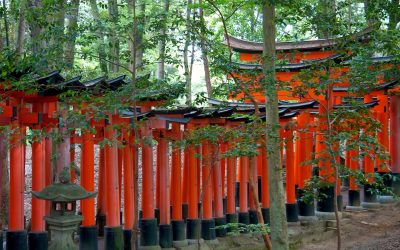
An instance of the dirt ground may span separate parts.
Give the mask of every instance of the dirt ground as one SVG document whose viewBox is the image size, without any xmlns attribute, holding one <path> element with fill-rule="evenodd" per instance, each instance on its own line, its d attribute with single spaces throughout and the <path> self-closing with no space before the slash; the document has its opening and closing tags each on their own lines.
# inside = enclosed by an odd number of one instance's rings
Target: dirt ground
<svg viewBox="0 0 400 250">
<path fill-rule="evenodd" d="M 342 249 L 357 250 L 400 250 L 400 202 L 384 206 L 377 210 L 370 210 L 358 212 L 343 212 L 342 235 Z M 315 242 L 302 245 L 299 249 L 308 250 L 316 250 L 323 249 L 325 250 L 336 249 L 336 237 L 320 242 Z"/>
</svg>

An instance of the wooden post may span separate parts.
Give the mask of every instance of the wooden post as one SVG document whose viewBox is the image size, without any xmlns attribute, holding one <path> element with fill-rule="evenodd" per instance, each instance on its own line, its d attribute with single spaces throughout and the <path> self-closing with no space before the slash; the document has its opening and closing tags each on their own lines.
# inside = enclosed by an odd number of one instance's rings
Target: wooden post
<svg viewBox="0 0 400 250">
<path fill-rule="evenodd" d="M 123 166 L 124 152 L 123 148 L 118 148 L 117 152 L 118 156 L 118 177 L 119 191 L 119 195 L 118 200 L 120 204 L 119 205 L 121 208 L 122 192 L 122 183 L 123 173 L 122 175 L 123 170 Z M 122 137 L 118 138 L 118 139 L 122 144 L 123 139 Z"/>
<path fill-rule="evenodd" d="M 379 121 L 381 126 L 380 131 L 377 135 L 378 135 L 378 141 L 385 153 L 389 151 L 389 109 L 388 96 L 383 94 L 377 96 L 379 101 L 377 116 L 378 120 Z M 389 165 L 387 161 L 382 160 L 378 157 L 376 157 L 376 165 L 379 173 L 385 173 L 390 172 Z"/>
<path fill-rule="evenodd" d="M 104 129 L 104 138 L 108 141 L 104 149 L 105 167 L 105 182 L 107 190 L 106 193 L 106 225 L 104 228 L 104 241 L 105 249 L 116 249 L 123 244 L 123 237 L 122 228 L 120 225 L 120 198 L 118 168 L 118 145 L 116 132 L 112 125 L 112 120 L 110 119 Z"/>
<path fill-rule="evenodd" d="M 212 163 L 212 158 L 211 147 L 212 147 L 208 141 L 204 141 L 201 146 L 202 160 L 201 158 L 202 166 L 202 201 L 201 199 L 202 208 L 201 235 L 204 240 L 211 240 L 215 238 L 215 221 L 213 220 L 212 205 L 213 180 L 212 171 L 211 172 Z"/>
<path fill-rule="evenodd" d="M 290 128 L 286 130 L 286 189 L 287 203 L 290 204 L 294 204 L 296 201 L 295 190 L 295 186 L 294 165 L 294 151 L 293 134 L 293 130 Z"/>
<path fill-rule="evenodd" d="M 184 186 L 182 189 L 182 169 L 181 171 L 182 162 L 181 164 L 182 157 L 181 155 L 182 151 L 180 146 L 176 147 L 172 147 L 172 155 L 171 178 L 171 194 L 172 220 L 171 222 L 173 234 L 173 241 L 183 241 L 186 239 L 185 232 L 185 222 L 183 219 L 183 215 L 182 192 L 184 188 L 186 193 L 188 187 Z M 180 124 L 174 123 L 172 125 L 172 132 L 179 140 L 181 137 L 181 133 Z M 185 162 L 188 162 L 187 155 L 187 150 L 185 150 Z M 188 165 L 184 163 L 184 168 L 188 167 Z M 185 207 L 187 210 L 187 203 Z"/>
<path fill-rule="evenodd" d="M 309 126 L 311 119 L 311 115 L 307 112 L 302 112 L 297 118 L 297 129 L 296 133 L 297 135 L 296 144 L 295 167 L 296 167 L 298 191 L 298 200 L 299 216 L 315 216 L 314 202 L 307 202 L 303 201 L 304 190 L 306 182 L 312 177 L 312 166 L 310 162 L 311 158 L 313 145 L 314 141 L 313 134 Z M 316 145 L 316 151 L 319 146 L 320 145 Z"/>
<path fill-rule="evenodd" d="M 162 248 L 171 248 L 173 245 L 172 225 L 170 223 L 170 186 L 169 165 L 168 142 L 164 137 L 162 131 L 158 140 L 158 148 L 157 146 L 158 158 L 157 158 L 159 173 L 159 186 L 160 190 L 159 197 L 160 220 L 159 231 L 159 243 Z"/>
<path fill-rule="evenodd" d="M 157 245 L 157 221 L 155 218 L 154 210 L 155 204 L 154 205 L 155 194 L 153 176 L 154 178 L 153 163 L 153 142 L 152 131 L 149 122 L 145 122 L 142 131 L 143 138 L 142 145 L 142 209 L 142 218 L 140 222 L 141 229 L 143 233 L 141 235 L 141 244 L 144 246 L 153 246 Z"/>
<path fill-rule="evenodd" d="M 241 157 L 240 158 L 240 168 L 239 173 L 240 171 L 239 198 L 239 217 L 238 219 L 239 223 L 248 224 L 250 223 L 250 221 L 248 209 L 248 191 L 249 169 L 249 158 L 244 156 L 243 156 Z"/>
<path fill-rule="evenodd" d="M 83 219 L 82 224 L 79 229 L 80 237 L 79 246 L 80 244 L 80 249 L 97 249 L 97 245 L 98 243 L 97 239 L 98 229 L 96 225 L 95 214 L 95 202 L 94 198 L 89 198 L 81 201 L 81 208 Z M 94 178 L 94 141 L 93 135 L 87 130 L 82 130 L 81 170 L 81 186 L 86 190 L 90 192 L 95 191 Z"/>
<path fill-rule="evenodd" d="M 36 138 L 32 145 L 32 191 L 40 192 L 45 186 L 45 167 L 44 163 L 45 155 L 45 141 L 40 138 Z M 31 222 L 31 232 L 43 232 L 45 229 L 44 214 L 45 216 L 45 201 L 32 197 Z M 37 126 L 36 129 L 40 129 Z"/>
<path fill-rule="evenodd" d="M 147 137 L 145 142 L 142 143 L 142 209 L 143 219 L 154 219 L 154 197 L 153 164 L 153 151 L 152 144 L 151 140 L 152 140 L 151 130 L 146 126 L 143 130 L 143 135 Z"/>
<path fill-rule="evenodd" d="M 109 227 L 116 227 L 120 225 L 120 209 L 118 200 L 116 201 L 119 197 L 118 169 L 118 153 L 116 133 L 112 126 L 106 126 L 104 131 L 105 137 L 109 142 L 110 144 L 105 146 L 105 161 L 106 185 L 107 189 L 106 196 L 107 204 L 106 211 L 106 225 Z"/>
<path fill-rule="evenodd" d="M 94 192 L 94 146 L 93 135 L 88 131 L 83 131 L 82 138 L 81 164 L 81 186 L 86 190 L 90 192 Z M 81 209 L 83 217 L 82 225 L 87 227 L 91 226 L 95 226 L 95 203 L 94 198 L 90 198 L 81 201 Z"/>
<path fill-rule="evenodd" d="M 198 193 L 200 182 L 199 184 L 198 170 L 199 166 L 198 165 L 198 159 L 194 156 L 196 156 L 196 147 L 192 144 L 188 149 L 188 159 L 187 172 L 188 170 L 187 177 L 187 183 L 186 181 L 187 186 L 183 186 L 188 190 L 188 217 L 186 221 L 186 225 L 187 229 L 186 228 L 187 239 L 194 240 L 200 238 L 200 222 L 198 214 L 198 207 L 199 197 Z M 187 130 L 194 129 L 190 123 Z M 186 165 L 186 159 L 185 162 Z"/>
<path fill-rule="evenodd" d="M 352 176 L 352 174 L 356 174 L 359 170 L 359 161 L 358 156 L 359 158 L 359 152 L 358 148 L 346 152 L 346 161 L 348 162 L 348 166 L 351 172 L 351 174 L 349 180 L 349 191 L 348 196 L 349 202 L 349 206 L 360 206 L 360 193 L 358 185 L 356 182 L 355 177 Z"/>
<path fill-rule="evenodd" d="M 45 140 L 45 157 L 44 161 L 45 167 L 45 186 L 51 185 L 53 181 L 53 177 L 52 158 L 52 141 L 49 135 L 51 132 L 51 128 L 46 128 L 46 136 L 44 140 Z M 49 215 L 50 211 L 51 204 L 49 201 L 45 201 L 46 205 L 45 206 L 46 215 Z"/>
<path fill-rule="evenodd" d="M 250 205 L 249 214 L 249 223 L 252 224 L 258 224 L 259 222 L 257 214 L 257 207 L 255 199 L 254 201 L 253 193 L 252 182 L 255 188 L 256 196 L 257 198 L 258 196 L 258 185 L 257 158 L 253 156 L 249 158 L 249 195 L 248 193 L 249 199 L 249 207 Z"/>
<path fill-rule="evenodd" d="M 10 140 L 10 189 L 9 200 L 10 198 L 9 207 L 9 218 L 8 231 L 20 231 L 24 230 L 24 195 L 25 173 L 24 169 L 25 165 L 23 151 L 24 153 L 24 146 L 22 140 L 24 137 L 23 129 L 19 125 L 18 121 L 13 121 L 12 124 L 13 133 Z"/>
<path fill-rule="evenodd" d="M 226 157 L 222 157 L 220 161 L 221 171 L 220 170 L 221 174 L 220 176 L 221 178 L 221 187 L 222 197 L 225 198 L 225 183 L 226 169 L 227 161 Z M 222 143 L 220 146 L 220 154 L 221 156 L 225 154 L 227 150 L 227 145 L 226 143 Z"/>
<path fill-rule="evenodd" d="M 191 180 L 190 185 L 188 182 L 187 188 L 189 192 L 188 193 L 188 203 L 189 207 L 188 218 L 193 219 L 197 219 L 198 217 L 198 188 L 199 183 L 197 182 L 198 178 L 197 173 L 198 166 L 197 165 L 197 160 L 195 156 L 196 154 L 196 149 L 194 146 L 190 146 L 189 151 L 189 167 L 188 180 Z"/>
<path fill-rule="evenodd" d="M 390 148 L 391 164 L 391 168 L 392 172 L 397 174 L 400 173 L 400 144 L 398 143 L 400 140 L 400 97 L 398 96 L 391 96 L 390 99 L 390 132 L 391 130 L 390 137 Z"/>
<path fill-rule="evenodd" d="M 285 132 L 286 146 L 286 200 L 286 204 L 287 222 L 298 222 L 298 210 L 296 202 L 295 178 L 294 163 L 294 147 L 293 128 L 287 128 Z"/>
<path fill-rule="evenodd" d="M 400 128 L 399 130 L 400 122 L 400 97 L 394 95 L 390 97 L 390 132 L 391 130 L 390 137 L 390 145 L 391 165 L 390 163 L 392 174 L 397 178 L 393 182 L 393 190 L 396 195 L 400 195 L 400 148 L 399 144 L 400 136 Z"/>
<path fill-rule="evenodd" d="M 129 136 L 126 132 L 124 136 L 125 142 L 125 146 L 123 149 L 123 153 L 124 161 L 123 159 L 124 181 L 124 230 L 132 230 L 134 224 L 135 218 L 134 206 L 135 206 L 133 194 L 134 194 L 134 172 L 135 164 L 134 164 L 136 156 L 136 152 L 134 149 L 134 136 Z"/>
<path fill-rule="evenodd" d="M 237 222 L 236 210 L 235 199 L 235 193 L 236 173 L 236 164 L 237 158 L 235 157 L 229 157 L 227 160 L 227 216 L 226 214 L 228 223 L 232 223 Z M 228 145 L 228 149 L 232 146 Z M 233 217 L 231 221 L 229 217 Z"/>
<path fill-rule="evenodd" d="M 75 143 L 72 143 L 70 145 L 70 161 L 71 167 L 75 162 L 75 154 L 76 156 L 75 149 Z M 70 182 L 73 183 L 75 182 L 75 170 L 72 166 L 70 169 Z M 72 131 L 70 134 L 70 140 L 73 142 L 75 141 L 75 131 Z"/>
<path fill-rule="evenodd" d="M 221 163 L 218 159 L 219 155 L 218 145 L 212 145 L 212 151 L 210 155 L 211 156 L 212 156 L 211 160 L 212 168 L 213 192 L 214 194 L 214 217 L 217 218 L 222 218 L 223 216 L 223 198 L 222 185 L 223 187 L 222 180 L 222 173 L 221 175 L 222 168 Z"/>
<path fill-rule="evenodd" d="M 178 221 L 182 220 L 182 186 L 181 163 L 181 147 L 177 147 L 172 149 L 172 153 L 171 180 L 171 193 L 172 215 L 172 219 Z M 173 130 L 176 130 L 179 125 L 180 124 L 173 124 Z"/>
<path fill-rule="evenodd" d="M 162 190 L 159 195 L 160 203 L 160 224 L 170 224 L 170 202 L 169 191 L 170 187 L 169 180 L 169 166 L 168 161 L 169 163 L 168 150 L 168 141 L 164 138 L 159 138 L 158 143 L 159 171 L 160 169 L 159 177 L 160 185 L 160 190 Z"/>
<path fill-rule="evenodd" d="M 107 191 L 106 184 L 106 176 L 105 155 L 105 150 L 104 148 L 100 148 L 99 157 L 99 178 L 98 176 L 99 182 L 98 187 L 97 208 L 97 218 L 99 226 L 99 233 L 102 237 L 103 233 L 102 227 L 103 228 L 105 224 L 106 211 L 107 207 L 106 196 Z"/>
<path fill-rule="evenodd" d="M 212 217 L 212 188 L 211 167 L 211 163 L 210 144 L 206 142 L 203 142 L 202 145 L 202 190 L 203 194 L 202 207 L 203 210 L 202 219 L 211 219 Z"/>
<path fill-rule="evenodd" d="M 264 221 L 265 223 L 269 223 L 270 219 L 269 214 L 270 203 L 269 198 L 269 193 L 268 172 L 268 165 L 267 154 L 267 150 L 264 145 L 258 150 L 260 150 L 262 162 L 262 166 L 261 185 L 261 194 L 262 210 Z"/>
</svg>

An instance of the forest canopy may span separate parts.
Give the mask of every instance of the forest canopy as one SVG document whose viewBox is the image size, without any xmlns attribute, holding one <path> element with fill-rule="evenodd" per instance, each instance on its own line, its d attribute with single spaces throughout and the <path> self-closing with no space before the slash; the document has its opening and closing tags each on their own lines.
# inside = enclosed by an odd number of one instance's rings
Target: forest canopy
<svg viewBox="0 0 400 250">
<path fill-rule="evenodd" d="M 125 75 L 131 78 L 150 74 L 152 82 L 164 82 L 168 84 L 184 84 L 187 104 L 191 104 L 196 97 L 213 96 L 224 97 L 233 87 L 226 76 L 229 62 L 228 49 L 223 45 L 225 33 L 245 40 L 262 42 L 262 8 L 259 0 L 245 1 L 207 0 L 169 1 L 129 0 L 125 1 L 113 0 L 104 1 L 92 0 L 87 1 L 73 0 L 3 0 L 0 11 L 1 16 L 0 27 L 1 73 L 3 79 L 11 78 L 17 71 L 42 75 L 56 69 L 62 71 L 67 79 L 80 74 L 85 80 L 104 75 L 111 77 Z M 359 31 L 378 21 L 381 25 L 374 34 L 370 47 L 354 48 L 360 53 L 371 53 L 370 48 L 374 48 L 374 53 L 381 55 L 397 55 L 398 45 L 399 1 L 322 0 L 302 1 L 295 0 L 276 2 L 276 37 L 278 41 L 297 41 L 328 38 L 345 36 Z"/>
</svg>

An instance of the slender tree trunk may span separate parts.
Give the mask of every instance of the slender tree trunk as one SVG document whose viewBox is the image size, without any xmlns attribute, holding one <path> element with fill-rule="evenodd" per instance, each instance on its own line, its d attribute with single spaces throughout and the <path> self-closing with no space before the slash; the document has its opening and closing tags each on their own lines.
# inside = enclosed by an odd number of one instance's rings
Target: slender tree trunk
<svg viewBox="0 0 400 250">
<path fill-rule="evenodd" d="M 164 12 L 162 16 L 163 23 L 163 27 L 162 27 L 160 32 L 161 38 L 159 42 L 159 59 L 157 77 L 159 80 L 163 80 L 165 77 L 165 57 L 166 37 L 166 33 L 167 27 L 166 25 L 169 8 L 170 3 L 169 0 L 164 0 Z"/>
<path fill-rule="evenodd" d="M 132 25 L 131 30 L 133 34 L 129 41 L 130 55 L 130 63 L 129 67 L 131 71 L 131 75 L 133 86 L 132 100 L 134 113 L 133 114 L 134 122 L 137 123 L 136 104 L 136 86 L 135 88 L 136 80 L 136 63 L 137 46 L 138 44 L 136 40 L 138 31 L 138 24 L 136 8 L 137 0 L 127 0 L 128 6 L 128 13 L 130 18 L 132 18 Z M 135 158 L 134 165 L 134 200 L 135 204 L 134 209 L 135 216 L 132 231 L 133 231 L 132 235 L 131 242 L 132 249 L 138 249 L 139 247 L 139 197 L 139 192 L 138 194 L 139 186 L 139 165 L 138 158 L 139 153 L 138 146 L 135 142 L 134 149 L 137 157 Z M 139 136 L 138 127 L 134 125 L 133 129 L 134 135 L 134 141 L 138 140 Z M 145 14 L 143 10 L 143 15 Z M 142 4 L 144 5 L 144 1 Z"/>
<path fill-rule="evenodd" d="M 99 61 L 100 67 L 103 73 L 108 73 L 107 64 L 105 60 L 106 58 L 105 46 L 104 39 L 104 35 L 102 29 L 102 25 L 98 8 L 96 0 L 90 0 L 90 5 L 92 14 L 94 21 L 96 21 L 98 26 L 96 31 L 98 38 L 98 43 L 97 52 L 99 56 Z"/>
<path fill-rule="evenodd" d="M 118 19 L 118 9 L 117 0 L 108 0 L 108 9 L 109 15 L 111 22 L 111 29 L 109 30 L 110 38 L 110 57 L 109 68 L 111 72 L 118 72 L 119 70 L 119 55 L 120 49 L 118 36 L 116 32 L 117 31 Z"/>
<path fill-rule="evenodd" d="M 4 33 L 0 32 L 0 50 L 2 50 L 4 46 L 3 43 L 4 43 L 3 38 L 3 34 Z M 1 22 L 0 24 L 0 31 L 2 29 Z"/>
<path fill-rule="evenodd" d="M 249 29 L 250 31 L 251 39 L 255 41 L 257 39 L 256 34 L 257 21 L 258 21 L 260 13 L 260 9 L 259 8 L 256 8 L 252 9 L 247 9 L 246 12 L 249 17 L 250 25 Z"/>
<path fill-rule="evenodd" d="M 264 78 L 263 82 L 266 94 L 266 139 L 268 162 L 269 184 L 270 208 L 271 214 L 270 218 L 271 228 L 271 238 L 272 246 L 274 250 L 288 249 L 288 238 L 285 202 L 285 195 L 283 187 L 283 175 L 280 155 L 280 142 L 278 104 L 277 86 L 275 72 L 275 39 L 276 35 L 275 30 L 275 7 L 271 0 L 265 0 L 263 6 L 263 35 L 264 39 L 263 46 L 263 68 Z"/>
<path fill-rule="evenodd" d="M 199 1 L 200 7 L 199 13 L 200 15 L 201 29 L 202 31 L 200 37 L 200 43 L 202 54 L 202 58 L 204 67 L 205 79 L 207 94 L 208 98 L 212 98 L 212 89 L 210 73 L 208 56 L 206 44 L 206 33 L 204 32 L 205 26 L 204 14 L 202 6 L 202 0 Z"/>
<path fill-rule="evenodd" d="M 189 64 L 189 55 L 188 50 L 189 52 L 190 41 L 192 37 L 191 32 L 191 6 L 193 2 L 192 0 L 188 0 L 187 2 L 186 19 L 186 29 L 185 34 L 186 32 L 186 38 L 184 46 L 183 56 L 184 62 L 184 70 L 186 85 L 186 101 L 187 105 L 191 105 L 192 101 L 191 95 L 193 94 L 191 92 L 192 88 L 192 80 L 190 75 Z"/>
<path fill-rule="evenodd" d="M 327 154 L 330 159 L 331 164 L 334 169 L 334 180 L 333 184 L 334 192 L 334 211 L 336 223 L 337 233 L 337 250 L 341 250 L 342 241 L 341 238 L 341 220 L 339 214 L 338 197 L 339 183 L 338 181 L 340 177 L 339 172 L 339 164 L 341 163 L 336 160 L 340 157 L 339 146 L 340 142 L 333 141 L 335 142 L 328 143 L 328 151 L 329 155 Z M 332 108 L 329 101 L 328 101 L 326 109 L 327 109 L 326 115 L 327 131 L 327 138 L 333 138 L 333 129 L 331 116 L 331 112 Z M 326 100 L 327 100 L 331 100 L 330 89 L 334 87 L 329 85 L 326 95 Z"/>
<path fill-rule="evenodd" d="M 250 161 L 250 166 L 249 170 L 250 174 L 249 183 L 251 191 L 252 198 L 255 204 L 256 208 L 258 223 L 260 226 L 261 224 L 261 230 L 265 232 L 262 234 L 264 242 L 265 245 L 268 250 L 272 250 L 272 244 L 265 227 L 265 224 L 259 200 L 259 198 L 256 191 L 258 188 L 258 186 L 256 186 L 255 181 L 252 177 L 252 173 L 254 172 L 254 168 L 256 168 L 256 164 L 255 159 L 253 156 Z"/>
<path fill-rule="evenodd" d="M 132 74 L 134 74 L 134 75 L 136 79 L 135 71 L 136 73 L 135 64 L 135 44 L 136 36 L 135 32 L 136 30 L 134 17 L 136 13 L 135 8 L 136 4 L 136 0 L 127 0 L 128 8 L 128 15 L 131 20 L 132 25 L 130 29 L 131 31 L 129 35 L 128 33 L 129 38 L 128 43 L 129 53 L 130 57 L 129 58 L 128 67 Z"/>
<path fill-rule="evenodd" d="M 140 16 L 137 17 L 137 22 L 135 35 L 136 51 L 135 55 L 136 59 L 136 69 L 138 72 L 142 70 L 143 66 L 144 47 L 143 42 L 143 38 L 145 30 L 146 17 L 145 13 L 146 9 L 146 3 L 147 2 L 143 1 L 140 4 Z"/>
<path fill-rule="evenodd" d="M 5 33 L 5 37 L 6 45 L 8 48 L 10 44 L 9 35 L 9 28 L 7 16 L 7 7 L 5 1 L 6 0 L 3 0 L 3 15 L 4 21 Z"/>
<path fill-rule="evenodd" d="M 348 10 L 348 32 L 351 33 L 352 33 L 351 28 L 352 30 L 352 17 L 353 19 L 352 14 L 353 12 L 352 3 L 349 3 Z"/>
<path fill-rule="evenodd" d="M 66 35 L 67 39 L 65 47 L 64 56 L 65 54 L 65 63 L 67 68 L 71 69 L 73 68 L 75 51 L 75 45 L 77 34 L 77 29 L 78 25 L 77 24 L 79 9 L 79 0 L 71 0 L 71 7 L 68 12 L 67 18 L 68 22 L 66 28 L 67 28 Z"/>
<path fill-rule="evenodd" d="M 26 20 L 25 16 L 26 8 L 26 2 L 25 0 L 21 0 L 20 7 L 19 15 L 18 26 L 16 48 L 16 53 L 21 56 L 24 50 L 24 42 L 25 38 Z"/>
<path fill-rule="evenodd" d="M 128 0 L 128 10 L 129 16 L 133 19 L 133 9 L 134 4 L 139 7 L 141 12 L 137 13 L 135 9 L 135 19 L 132 23 L 132 34 L 129 39 L 128 44 L 130 55 L 129 65 L 128 67 L 131 72 L 135 71 L 135 77 L 137 72 L 141 71 L 143 67 L 143 58 L 144 54 L 143 37 L 145 29 L 145 21 L 146 1 L 137 1 L 135 4 L 132 0 Z"/>
</svg>

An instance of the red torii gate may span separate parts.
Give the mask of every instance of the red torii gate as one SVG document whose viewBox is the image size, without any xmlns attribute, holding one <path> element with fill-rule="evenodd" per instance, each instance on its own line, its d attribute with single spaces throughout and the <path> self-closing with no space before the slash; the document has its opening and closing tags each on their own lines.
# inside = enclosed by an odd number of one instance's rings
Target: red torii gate
<svg viewBox="0 0 400 250">
<path fill-rule="evenodd" d="M 301 81 L 296 78 L 300 71 L 304 69 L 311 68 L 313 64 L 319 64 L 330 61 L 339 61 L 340 57 L 338 53 L 334 48 L 336 44 L 345 39 L 324 39 L 320 40 L 299 42 L 285 42 L 276 44 L 277 54 L 277 58 L 286 60 L 289 64 L 277 65 L 276 77 L 278 81 L 287 82 L 292 89 L 302 85 Z M 324 96 L 316 96 L 312 90 L 308 90 L 308 95 L 299 97 L 294 96 L 291 90 L 279 90 L 278 95 L 281 100 L 316 100 L 320 103 L 319 108 L 319 113 L 318 130 L 324 129 L 324 122 L 321 118 L 323 114 L 329 111 L 333 106 L 342 103 L 339 99 L 345 95 L 350 96 L 347 92 L 348 81 L 345 76 L 349 69 L 347 66 L 341 66 L 332 69 L 329 73 L 331 79 L 337 79 L 344 76 L 340 82 L 335 84 L 336 88 L 342 88 L 343 92 L 334 91 L 330 93 L 331 99 L 326 101 Z M 377 82 L 382 84 L 376 86 L 374 91 L 368 95 L 364 100 L 365 104 L 372 102 L 372 96 L 377 96 L 379 103 L 372 111 L 378 114 L 376 119 L 382 123 L 382 129 L 378 136 L 379 141 L 386 150 L 389 149 L 388 128 L 388 97 L 386 93 L 387 89 L 397 84 L 397 80 L 384 83 L 378 77 Z M 260 63 L 263 47 L 261 43 L 257 43 L 246 41 L 231 36 L 227 36 L 225 44 L 235 51 L 239 52 L 240 60 L 247 62 Z M 247 75 L 247 70 L 254 71 L 261 70 L 261 66 L 254 64 L 249 64 L 235 63 L 240 72 L 233 73 L 228 76 L 238 78 L 243 82 L 251 85 L 256 85 L 262 75 L 252 73 Z M 352 36 L 350 40 L 359 40 L 363 42 L 368 40 L 368 35 L 372 30 L 372 26 Z M 327 200 L 319 203 L 317 210 L 323 212 L 333 212 L 333 202 Z M 325 163 L 320 165 L 321 169 L 320 174 L 326 177 L 327 181 L 332 182 L 332 169 Z M 374 164 L 367 155 L 365 162 L 365 171 L 368 173 L 375 172 L 373 168 Z M 300 214 L 305 213 L 311 215 L 315 214 L 311 208 L 305 209 L 304 203 L 299 198 Z M 252 96 L 260 103 L 266 102 L 263 94 L 255 91 L 250 91 Z M 324 151 L 324 144 L 318 142 L 324 139 L 317 136 L 317 142 L 316 147 L 317 153 Z M 388 57 L 372 58 L 373 63 L 382 62 L 388 64 Z M 376 200 L 376 197 L 370 197 L 372 193 L 368 192 L 365 196 L 368 202 Z M 244 99 L 248 100 L 244 93 L 240 93 L 235 96 L 235 99 Z M 384 173 L 389 171 L 389 168 L 378 167 L 378 171 Z M 328 196 L 332 196 L 333 190 L 320 190 L 328 193 Z M 301 198 L 304 179 L 298 192 Z M 376 159 L 376 165 L 380 166 L 383 163 Z M 354 199 L 354 193 L 349 198 Z M 309 179 L 312 175 L 307 174 Z M 308 120 L 304 124 L 312 121 Z M 353 204 L 353 199 L 349 202 Z M 356 167 L 353 163 L 352 168 Z M 352 185 L 352 191 L 355 185 Z M 327 105 L 328 109 L 324 108 Z"/>
</svg>

